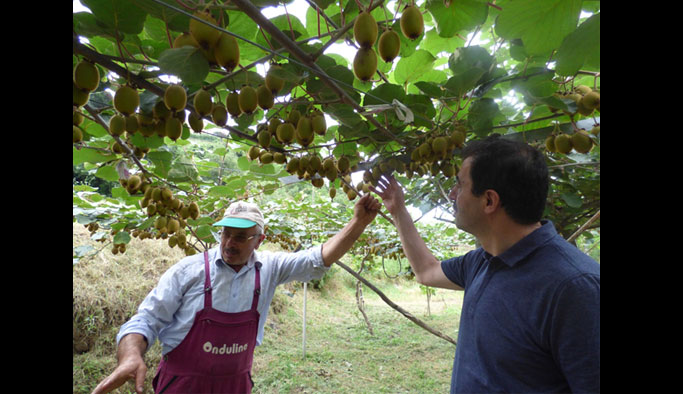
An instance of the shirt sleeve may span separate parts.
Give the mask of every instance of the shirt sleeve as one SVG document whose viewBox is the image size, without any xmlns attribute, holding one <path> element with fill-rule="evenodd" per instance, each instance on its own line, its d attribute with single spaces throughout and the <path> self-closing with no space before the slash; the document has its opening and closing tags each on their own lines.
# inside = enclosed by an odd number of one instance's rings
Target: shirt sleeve
<svg viewBox="0 0 683 394">
<path fill-rule="evenodd" d="M 318 245 L 311 248 L 294 253 L 280 252 L 271 253 L 267 258 L 269 263 L 272 267 L 274 278 L 277 285 L 293 281 L 307 282 L 316 279 L 320 279 L 325 273 L 329 271 L 330 267 L 325 267 L 322 257 L 322 245 Z"/>
<path fill-rule="evenodd" d="M 585 274 L 566 281 L 558 289 L 552 313 L 550 331 L 550 345 L 556 362 L 570 385 L 571 391 L 575 393 L 600 392 L 600 276 Z"/>
<path fill-rule="evenodd" d="M 478 268 L 479 260 L 482 259 L 481 255 L 483 251 L 482 249 L 476 249 L 478 250 L 471 251 L 464 255 L 448 259 L 441 262 L 442 269 L 447 278 L 457 285 L 465 289 L 472 279 L 472 273 Z"/>
<path fill-rule="evenodd" d="M 187 281 L 180 281 L 185 275 L 186 265 L 178 263 L 165 272 L 161 277 L 156 287 L 148 294 L 140 305 L 136 313 L 132 318 L 122 325 L 116 338 L 117 345 L 124 336 L 133 333 L 137 333 L 145 336 L 147 343 L 147 350 L 149 350 L 159 336 L 159 332 L 170 324 L 176 311 L 180 306 L 183 294 L 188 286 Z"/>
</svg>

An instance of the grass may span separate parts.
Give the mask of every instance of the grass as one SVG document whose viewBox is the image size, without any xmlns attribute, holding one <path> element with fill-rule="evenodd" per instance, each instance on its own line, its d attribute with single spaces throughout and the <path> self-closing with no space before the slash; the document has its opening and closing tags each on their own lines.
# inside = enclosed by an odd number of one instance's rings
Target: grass
<svg viewBox="0 0 683 394">
<path fill-rule="evenodd" d="M 385 303 L 371 290 L 363 286 L 365 310 L 373 330 L 372 336 L 356 304 L 356 280 L 339 267 L 333 266 L 321 290 L 314 290 L 309 285 L 306 294 L 306 354 L 304 358 L 302 346 L 304 289 L 298 281 L 278 287 L 266 325 L 263 344 L 256 348 L 252 373 L 256 393 L 423 393 L 448 392 L 455 346 L 417 326 Z M 83 258 L 73 269 L 74 307 L 73 393 L 88 393 L 117 366 L 115 337 L 121 324 L 134 314 L 138 305 L 164 271 L 184 255 L 177 250 L 168 248 L 163 241 L 140 241 L 134 238 L 125 255 L 111 255 L 107 248 L 93 258 Z M 457 330 L 463 293 L 440 290 L 431 299 L 431 315 L 427 316 L 427 300 L 415 280 L 387 278 L 382 276 L 364 276 L 383 291 L 390 299 L 429 325 L 457 340 Z M 146 383 L 147 392 L 152 392 L 151 385 L 160 357 L 161 347 L 158 342 L 145 355 L 148 368 Z M 87 232 L 79 225 L 74 225 L 74 247 L 90 241 Z M 113 393 L 134 393 L 132 383 L 127 383 Z"/>
</svg>

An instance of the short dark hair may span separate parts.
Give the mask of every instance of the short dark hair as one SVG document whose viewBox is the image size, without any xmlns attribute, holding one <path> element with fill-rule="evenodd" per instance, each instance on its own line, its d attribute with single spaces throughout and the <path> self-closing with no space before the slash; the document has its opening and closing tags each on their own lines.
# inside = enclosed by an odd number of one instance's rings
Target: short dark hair
<svg viewBox="0 0 683 394">
<path fill-rule="evenodd" d="M 544 210 L 548 193 L 549 181 L 548 170 L 544 155 L 539 151 L 526 143 L 505 138 L 496 133 L 484 139 L 471 141 L 463 148 L 462 155 L 463 160 L 472 156 L 470 176 L 472 180 L 472 194 L 479 197 L 485 190 L 492 189 L 496 191 L 500 197 L 501 203 L 507 214 L 516 222 L 520 224 L 532 224 L 540 221 Z"/>
</svg>

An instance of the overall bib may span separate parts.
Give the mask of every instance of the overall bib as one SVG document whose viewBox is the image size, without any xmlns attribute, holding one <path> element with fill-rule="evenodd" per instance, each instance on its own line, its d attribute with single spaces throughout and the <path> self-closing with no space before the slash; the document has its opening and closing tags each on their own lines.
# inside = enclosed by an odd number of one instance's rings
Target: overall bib
<svg viewBox="0 0 683 394">
<path fill-rule="evenodd" d="M 205 272 L 204 308 L 197 313 L 192 327 L 181 343 L 163 357 L 153 382 L 155 393 L 250 393 L 253 385 L 250 374 L 258 329 L 259 315 L 257 308 L 260 291 L 260 264 L 256 264 L 254 293 L 251 309 L 243 312 L 233 313 L 225 313 L 212 308 L 212 292 L 209 267 L 208 252 L 204 252 Z"/>
</svg>

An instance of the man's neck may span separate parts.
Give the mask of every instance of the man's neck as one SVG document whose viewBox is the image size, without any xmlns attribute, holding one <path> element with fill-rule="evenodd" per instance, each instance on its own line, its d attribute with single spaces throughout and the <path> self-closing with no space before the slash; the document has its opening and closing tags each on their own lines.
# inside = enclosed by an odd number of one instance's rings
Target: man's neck
<svg viewBox="0 0 683 394">
<path fill-rule="evenodd" d="M 493 230 L 486 236 L 479 238 L 483 249 L 493 256 L 499 256 L 515 244 L 542 226 L 540 222 L 535 223 L 531 225 L 521 225 L 509 222 L 501 225 L 495 226 L 495 230 Z"/>
</svg>

